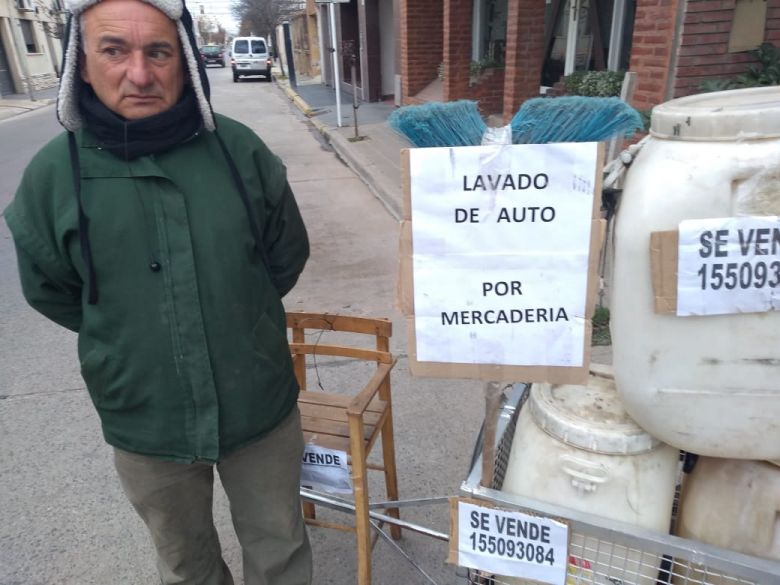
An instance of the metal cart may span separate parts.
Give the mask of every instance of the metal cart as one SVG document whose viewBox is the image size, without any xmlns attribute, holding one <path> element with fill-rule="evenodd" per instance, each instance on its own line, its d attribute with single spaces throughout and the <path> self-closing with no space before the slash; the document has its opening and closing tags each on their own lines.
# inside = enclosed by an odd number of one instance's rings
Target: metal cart
<svg viewBox="0 0 780 585">
<path fill-rule="evenodd" d="M 634 526 L 500 491 L 508 463 L 508 457 L 519 414 L 531 389 L 529 384 L 515 384 L 505 395 L 497 416 L 495 439 L 495 458 L 492 485 L 489 489 L 480 485 L 482 473 L 482 436 L 478 441 L 468 477 L 461 485 L 460 493 L 464 497 L 485 501 L 498 507 L 563 520 L 570 525 L 569 561 L 566 585 L 665 585 L 780 585 L 780 562 L 749 556 L 686 539 L 650 531 Z M 469 585 L 499 585 L 506 582 L 505 578 L 462 567 L 459 572 Z M 657 579 L 647 578 L 647 567 L 659 568 Z M 522 581 L 514 578 L 512 584 Z"/>
</svg>

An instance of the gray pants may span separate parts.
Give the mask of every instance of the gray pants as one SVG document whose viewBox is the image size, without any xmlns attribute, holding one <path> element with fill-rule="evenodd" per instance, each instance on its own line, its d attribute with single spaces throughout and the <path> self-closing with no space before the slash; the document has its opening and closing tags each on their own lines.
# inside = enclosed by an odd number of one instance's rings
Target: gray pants
<svg viewBox="0 0 780 585">
<path fill-rule="evenodd" d="M 297 407 L 279 426 L 262 439 L 228 456 L 216 465 L 230 504 L 232 519 L 242 550 L 245 585 L 310 585 L 312 572 L 312 555 L 301 511 L 299 483 L 303 444 L 299 412 Z M 212 516 L 214 465 L 202 463 L 184 464 L 160 460 L 115 449 L 115 464 L 125 493 L 149 529 L 158 555 L 158 568 L 163 585 L 233 585 L 233 579 L 222 557 L 220 544 Z"/>
</svg>

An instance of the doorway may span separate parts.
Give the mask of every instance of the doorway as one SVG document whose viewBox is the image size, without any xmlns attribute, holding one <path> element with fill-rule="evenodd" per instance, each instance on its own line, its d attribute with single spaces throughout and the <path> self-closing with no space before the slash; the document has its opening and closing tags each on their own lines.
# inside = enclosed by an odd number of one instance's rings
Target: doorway
<svg viewBox="0 0 780 585">
<path fill-rule="evenodd" d="M 552 86 L 564 76 L 577 71 L 604 70 L 624 71 L 628 69 L 636 0 L 548 0 L 546 8 L 545 33 L 546 56 L 542 76 L 542 86 Z"/>
<path fill-rule="evenodd" d="M 396 50 L 395 33 L 394 0 L 379 0 L 379 23 L 380 45 L 381 77 L 381 98 L 393 96 L 395 92 L 395 78 Z"/>
<path fill-rule="evenodd" d="M 352 0 L 348 3 L 340 4 L 341 44 L 340 50 L 341 56 L 341 69 L 343 82 L 348 85 L 352 86 L 352 65 L 355 64 L 355 77 L 356 79 L 354 91 L 361 87 L 361 65 L 360 32 L 359 16 L 357 0 Z"/>
</svg>

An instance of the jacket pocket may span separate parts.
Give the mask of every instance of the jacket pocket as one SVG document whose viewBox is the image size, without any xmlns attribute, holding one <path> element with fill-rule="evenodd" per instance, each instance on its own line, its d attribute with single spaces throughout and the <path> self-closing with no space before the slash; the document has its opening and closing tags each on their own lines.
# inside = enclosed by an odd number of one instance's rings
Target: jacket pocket
<svg viewBox="0 0 780 585">
<path fill-rule="evenodd" d="M 281 331 L 267 314 L 263 314 L 257 321 L 252 330 L 253 347 L 256 360 L 255 372 L 261 377 L 269 381 L 278 378 L 291 370 L 291 363 L 290 352 L 285 331 Z"/>
<path fill-rule="evenodd" d="M 115 356 L 107 352 L 102 347 L 90 348 L 81 361 L 81 375 L 84 380 L 93 403 L 97 409 L 116 411 L 130 409 L 136 406 L 142 399 L 136 391 L 135 396 L 123 381 L 122 368 Z"/>
</svg>

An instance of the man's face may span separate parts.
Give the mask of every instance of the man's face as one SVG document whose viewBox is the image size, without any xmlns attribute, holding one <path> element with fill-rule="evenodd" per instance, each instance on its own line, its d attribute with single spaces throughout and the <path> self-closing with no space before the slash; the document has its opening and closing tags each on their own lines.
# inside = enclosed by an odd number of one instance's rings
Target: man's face
<svg viewBox="0 0 780 585">
<path fill-rule="evenodd" d="M 175 105 L 182 93 L 184 82 L 184 72 L 176 25 L 165 14 L 140 0 L 103 0 L 83 13 L 83 45 L 85 53 L 81 65 L 81 79 L 91 86 L 102 103 L 115 113 L 129 120 L 144 118 L 167 110 Z"/>
</svg>

